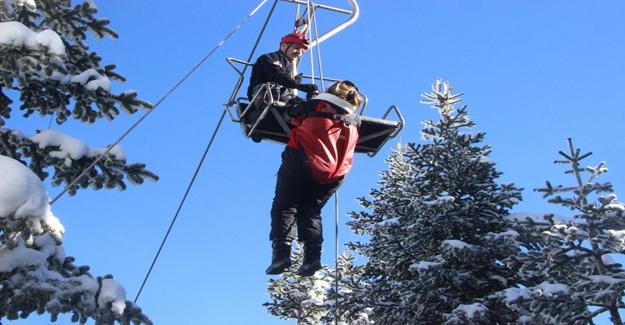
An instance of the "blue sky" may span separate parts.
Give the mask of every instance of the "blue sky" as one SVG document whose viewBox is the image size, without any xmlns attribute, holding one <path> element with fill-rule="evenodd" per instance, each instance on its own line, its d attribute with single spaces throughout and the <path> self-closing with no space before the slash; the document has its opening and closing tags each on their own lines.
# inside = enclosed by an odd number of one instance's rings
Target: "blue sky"
<svg viewBox="0 0 625 325">
<path fill-rule="evenodd" d="M 321 45 L 324 75 L 354 81 L 369 98 L 368 115 L 378 117 L 393 103 L 400 107 L 406 119 L 405 130 L 375 157 L 357 156 L 353 170 L 340 191 L 340 223 L 347 221 L 346 212 L 359 209 L 354 199 L 374 188 L 391 147 L 399 142 L 420 142 L 421 120 L 438 118 L 434 110 L 418 102 L 422 93 L 438 78 L 449 81 L 456 91 L 465 93 L 464 101 L 479 131 L 487 132 L 485 143 L 493 146 L 492 158 L 503 173 L 500 182 L 513 182 L 524 189 L 524 200 L 513 212 L 555 212 L 534 190 L 548 179 L 571 186 L 573 179 L 552 163 L 566 147 L 566 137 L 572 137 L 576 145 L 594 154 L 585 161 L 589 166 L 605 160 L 610 171 L 602 180 L 613 182 L 617 195 L 625 191 L 625 144 L 622 139 L 625 114 L 622 92 L 625 87 L 625 26 L 622 22 L 625 6 L 621 1 L 384 1 L 360 0 L 361 18 L 351 27 Z M 281 146 L 269 143 L 256 144 L 243 137 L 238 124 L 227 122 L 222 127 L 145 289 L 138 303 L 156 324 L 293 324 L 269 316 L 261 304 L 268 300 L 264 270 L 270 261 L 269 214 Z M 93 275 L 113 274 L 133 300 L 237 79 L 225 57 L 247 58 L 273 0 L 269 2 L 122 143 L 130 162 L 142 161 L 162 179 L 119 191 L 83 191 L 73 197 L 65 196 L 52 207 L 65 226 L 64 246 L 67 254 L 76 257 L 77 263 L 91 265 Z M 113 63 L 128 82 L 113 86 L 119 91 L 135 88 L 142 99 L 155 103 L 261 1 L 131 1 L 109 0 L 96 2 L 100 17 L 107 17 L 120 39 L 89 42 L 107 64 Z M 70 122 L 56 128 L 100 148 L 114 141 L 140 116 L 136 114 L 92 126 Z M 279 38 L 291 29 L 296 7 L 280 2 L 256 55 L 277 49 Z M 333 203 L 324 210 L 325 239 L 323 262 L 333 265 L 334 221 Z M 32 120 L 7 126 L 46 128 L 48 119 Z M 319 14 L 320 31 L 337 21 L 337 15 Z M 348 227 L 341 224 L 340 243 L 355 239 Z M 47 318 L 33 318 L 15 323 L 47 324 Z M 347 8 L 347 1 L 330 1 L 322 3 Z M 62 189 L 49 188 L 52 198 Z"/>
</svg>

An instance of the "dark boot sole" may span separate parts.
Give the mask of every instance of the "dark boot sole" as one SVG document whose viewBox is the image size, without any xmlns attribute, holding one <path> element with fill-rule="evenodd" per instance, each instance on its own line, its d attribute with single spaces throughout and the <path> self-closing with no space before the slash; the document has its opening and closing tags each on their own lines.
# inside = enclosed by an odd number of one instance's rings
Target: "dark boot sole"
<svg viewBox="0 0 625 325">
<path fill-rule="evenodd" d="M 284 263 L 284 265 L 279 265 L 281 264 L 275 265 L 271 265 L 265 270 L 265 274 L 270 275 L 278 275 L 283 273 L 288 270 L 291 266 L 291 263 Z"/>
<path fill-rule="evenodd" d="M 297 270 L 297 275 L 305 277 L 313 276 L 317 271 L 321 269 L 321 265 L 302 265 L 298 271 Z"/>
</svg>

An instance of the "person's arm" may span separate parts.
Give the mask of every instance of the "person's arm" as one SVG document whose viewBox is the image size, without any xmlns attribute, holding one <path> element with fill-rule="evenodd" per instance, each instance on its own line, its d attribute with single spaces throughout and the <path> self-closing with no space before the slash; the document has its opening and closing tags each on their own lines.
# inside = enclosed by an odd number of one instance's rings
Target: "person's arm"
<svg viewBox="0 0 625 325">
<path fill-rule="evenodd" d="M 292 78 L 290 71 L 286 70 L 278 64 L 274 63 L 278 59 L 269 55 L 264 56 L 260 57 L 257 63 L 262 70 L 264 74 L 268 77 L 270 82 L 275 82 L 285 87 L 292 89 L 297 89 L 303 91 L 307 93 L 314 93 L 318 91 L 317 85 L 311 84 L 302 84 L 297 81 L 293 76 Z"/>
<path fill-rule="evenodd" d="M 298 84 L 295 79 L 291 77 L 290 72 L 286 71 L 279 65 L 273 62 L 277 59 L 273 58 L 267 55 L 260 57 L 257 63 L 263 72 L 269 79 L 271 82 L 275 82 L 279 84 L 288 88 L 297 88 Z"/>
<path fill-rule="evenodd" d="M 317 101 L 313 100 L 309 100 L 307 101 L 303 101 L 299 103 L 295 106 L 291 107 L 287 110 L 287 114 L 292 117 L 296 117 L 306 113 L 313 112 L 315 111 L 315 105 Z"/>
</svg>

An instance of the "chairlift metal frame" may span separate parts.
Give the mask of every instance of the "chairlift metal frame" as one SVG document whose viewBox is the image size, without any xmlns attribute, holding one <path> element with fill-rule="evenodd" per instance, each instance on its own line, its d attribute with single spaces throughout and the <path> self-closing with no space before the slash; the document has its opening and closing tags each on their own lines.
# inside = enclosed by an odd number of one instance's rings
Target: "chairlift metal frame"
<svg viewBox="0 0 625 325">
<path fill-rule="evenodd" d="M 244 80 L 247 68 L 253 65 L 252 59 L 278 2 L 284 2 L 301 5 L 309 5 L 308 1 L 302 0 L 275 0 L 272 6 L 250 53 L 247 60 L 238 59 L 230 57 L 226 59 L 228 63 L 236 72 L 239 76 L 228 101 L 224 106 L 233 122 L 239 123 L 246 138 L 251 138 L 256 142 L 263 140 L 268 140 L 284 144 L 288 142 L 290 131 L 289 125 L 285 121 L 279 109 L 282 105 L 269 90 L 270 84 L 265 84 L 256 92 L 251 100 L 246 97 L 237 97 Z M 356 152 L 365 153 L 372 157 L 376 154 L 386 142 L 397 135 L 402 129 L 405 122 L 400 110 L 397 106 L 393 105 L 387 109 L 382 118 L 372 118 L 364 115 L 365 110 L 369 99 L 361 92 L 363 103 L 356 112 L 361 121 L 360 131 L 361 135 L 356 148 Z M 349 15 L 347 19 L 328 31 L 312 40 L 310 45 L 311 49 L 351 25 L 358 19 L 360 11 L 356 0 L 347 0 L 352 10 L 347 10 L 315 3 L 310 5 L 315 9 L 321 9 Z M 252 121 L 248 120 L 252 107 L 251 103 L 257 100 L 261 100 L 260 93 L 264 96 L 265 105 L 256 119 Z M 394 113 L 396 120 L 386 120 L 390 113 Z M 338 81 L 342 79 L 328 78 L 324 77 L 323 80 L 332 81 Z M 312 76 L 302 74 L 303 78 L 314 80 Z M 236 116 L 230 110 L 234 105 Z"/>
</svg>

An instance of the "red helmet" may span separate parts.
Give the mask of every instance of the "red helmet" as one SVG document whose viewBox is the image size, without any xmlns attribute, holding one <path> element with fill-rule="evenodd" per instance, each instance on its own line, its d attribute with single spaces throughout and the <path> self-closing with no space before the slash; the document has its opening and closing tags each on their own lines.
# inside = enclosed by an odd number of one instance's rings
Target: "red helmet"
<svg viewBox="0 0 625 325">
<path fill-rule="evenodd" d="M 295 32 L 290 34 L 289 34 L 281 38 L 281 42 L 279 43 L 292 43 L 297 44 L 303 47 L 307 50 L 309 47 L 309 42 L 305 35 L 306 34 Z"/>
</svg>

